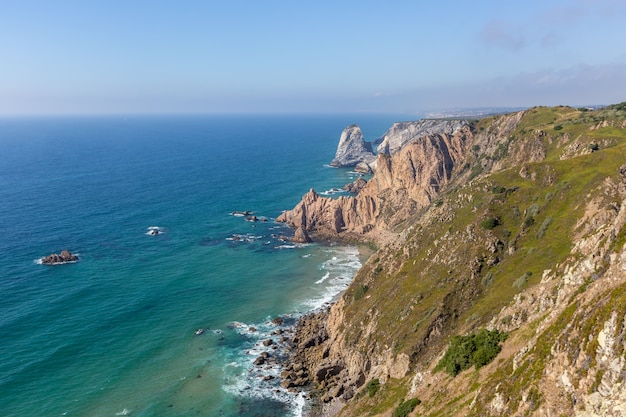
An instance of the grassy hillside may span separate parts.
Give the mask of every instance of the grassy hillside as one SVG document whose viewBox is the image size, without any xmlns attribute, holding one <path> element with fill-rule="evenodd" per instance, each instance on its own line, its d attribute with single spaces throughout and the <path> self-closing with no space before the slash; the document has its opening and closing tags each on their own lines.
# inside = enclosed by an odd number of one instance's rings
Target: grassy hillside
<svg viewBox="0 0 626 417">
<path fill-rule="evenodd" d="M 564 285 L 559 279 L 583 255 L 575 250 L 576 244 L 594 231 L 599 222 L 615 217 L 623 202 L 618 188 L 607 186 L 610 177 L 616 185 L 622 181 L 620 168 L 626 164 L 626 104 L 621 104 L 594 111 L 564 107 L 529 109 L 511 133 L 495 141 L 485 134 L 498 116 L 474 122 L 473 154 L 457 173 L 457 180 L 425 212 L 415 213 L 408 227 L 397 230 L 404 238 L 395 246 L 382 249 L 368 261 L 344 296 L 346 321 L 344 328 L 346 345 L 367 355 L 375 355 L 385 351 L 409 355 L 413 371 L 431 370 L 444 352 L 451 337 L 476 332 L 488 326 L 512 333 L 496 363 L 480 371 L 470 369 L 459 376 L 458 390 L 447 387 L 452 378 L 444 373 L 432 373 L 430 382 L 416 391 L 416 373 L 412 372 L 402 379 L 387 379 L 372 396 L 360 394 L 341 412 L 343 416 L 388 414 L 404 400 L 421 392 L 424 397 L 411 415 L 490 415 L 486 392 L 493 394 L 497 386 L 511 413 L 518 411 L 523 394 L 524 413 L 531 414 L 546 397 L 540 390 L 528 391 L 528 387 L 539 383 L 545 370 L 545 360 L 557 340 L 580 346 L 569 348 L 571 352 L 583 349 L 590 358 L 597 344 L 581 341 L 593 338 L 614 310 L 610 306 L 626 305 L 626 287 L 621 286 L 580 299 L 590 283 L 600 278 L 611 262 L 608 255 L 595 264 L 597 269 L 582 285 L 576 284 L 579 298 L 559 299 Z M 520 308 L 507 316 L 502 308 L 516 304 L 523 306 L 533 289 L 548 277 L 556 277 L 542 296 L 551 307 L 542 312 L 533 304 L 532 310 Z M 513 354 L 535 337 L 531 358 L 513 366 Z M 621 250 L 626 239 L 623 226 L 616 236 L 610 236 L 612 252 Z M 560 315 L 549 328 L 538 330 L 551 308 Z M 581 324 L 576 340 L 562 332 L 569 322 Z"/>
</svg>

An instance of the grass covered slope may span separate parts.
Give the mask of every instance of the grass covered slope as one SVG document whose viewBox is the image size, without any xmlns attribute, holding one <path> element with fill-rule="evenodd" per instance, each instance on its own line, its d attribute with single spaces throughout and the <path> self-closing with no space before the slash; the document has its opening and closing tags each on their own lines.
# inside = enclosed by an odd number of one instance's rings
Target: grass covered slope
<svg viewBox="0 0 626 417">
<path fill-rule="evenodd" d="M 626 312 L 626 258 L 624 254 L 626 209 L 626 105 L 621 104 L 594 111 L 566 107 L 536 108 L 514 114 L 487 118 L 473 123 L 473 136 L 464 165 L 455 168 L 454 180 L 429 207 L 397 226 L 398 242 L 380 249 L 363 267 L 339 304 L 343 320 L 331 332 L 335 352 L 349 363 L 361 365 L 366 382 L 375 379 L 381 384 L 373 395 L 355 395 L 339 415 L 388 415 L 414 397 L 421 400 L 408 415 L 568 415 L 600 415 L 601 404 L 626 405 L 620 386 L 624 381 L 624 319 Z M 435 369 L 451 342 L 462 336 L 482 333 L 486 329 L 503 331 L 501 351 L 491 363 L 481 363 L 481 368 L 455 369 L 455 377 Z"/>
</svg>

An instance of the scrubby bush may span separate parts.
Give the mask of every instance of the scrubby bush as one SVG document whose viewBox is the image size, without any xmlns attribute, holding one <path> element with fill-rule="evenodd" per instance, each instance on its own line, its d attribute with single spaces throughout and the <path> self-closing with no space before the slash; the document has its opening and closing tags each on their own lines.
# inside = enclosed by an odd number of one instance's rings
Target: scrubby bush
<svg viewBox="0 0 626 417">
<path fill-rule="evenodd" d="M 374 396 L 378 391 L 380 387 L 380 382 L 378 378 L 377 378 L 370 380 L 366 385 L 366 389 L 368 393 L 370 398 Z"/>
<path fill-rule="evenodd" d="M 418 398 L 414 398 L 403 402 L 393 411 L 392 417 L 406 417 L 414 410 L 416 406 L 422 402 Z"/>
<path fill-rule="evenodd" d="M 550 217 L 546 217 L 546 218 L 541 225 L 537 233 L 537 237 L 540 239 L 542 239 L 545 235 L 546 232 L 548 228 L 552 222 L 552 218 Z"/>
<path fill-rule="evenodd" d="M 443 370 L 453 376 L 455 376 L 462 371 L 469 368 L 473 365 L 477 369 L 487 364 L 493 360 L 501 350 L 500 343 L 507 339 L 508 334 L 495 330 L 491 331 L 484 329 L 478 333 L 466 336 L 454 336 L 450 342 L 448 349 L 444 356 L 435 368 L 437 370 Z"/>
<path fill-rule="evenodd" d="M 494 217 L 487 217 L 481 222 L 481 226 L 483 229 L 490 230 L 494 228 L 500 224 L 500 222 L 498 218 Z"/>
<path fill-rule="evenodd" d="M 354 300 L 357 301 L 363 297 L 368 290 L 370 288 L 366 285 L 360 285 L 356 290 L 354 296 Z"/>
<path fill-rule="evenodd" d="M 520 289 L 525 286 L 529 279 L 531 275 L 532 277 L 532 272 L 528 271 L 523 275 L 516 280 L 513 284 L 513 287 Z"/>
</svg>

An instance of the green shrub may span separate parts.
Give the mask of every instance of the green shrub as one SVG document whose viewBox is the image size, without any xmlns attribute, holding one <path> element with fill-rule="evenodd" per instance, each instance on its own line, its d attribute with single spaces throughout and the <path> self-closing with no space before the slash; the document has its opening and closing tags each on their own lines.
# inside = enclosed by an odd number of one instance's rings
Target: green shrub
<svg viewBox="0 0 626 417">
<path fill-rule="evenodd" d="M 562 130 L 563 128 L 563 126 L 561 125 L 555 125 L 554 128 L 555 131 Z"/>
<path fill-rule="evenodd" d="M 481 226 L 483 229 L 490 230 L 494 228 L 500 224 L 500 222 L 498 218 L 494 217 L 487 217 L 489 218 L 485 218 L 481 223 Z"/>
<path fill-rule="evenodd" d="M 546 217 L 546 218 L 541 225 L 537 233 L 537 238 L 541 239 L 544 237 L 547 230 L 547 229 L 552 222 L 552 218 L 550 217 Z"/>
<path fill-rule="evenodd" d="M 354 300 L 357 301 L 361 299 L 365 294 L 368 290 L 370 288 L 366 285 L 360 285 L 355 292 L 354 296 Z"/>
<path fill-rule="evenodd" d="M 368 393 L 370 398 L 374 396 L 378 391 L 380 387 L 380 382 L 378 378 L 377 378 L 370 380 L 366 385 L 366 389 Z"/>
<path fill-rule="evenodd" d="M 393 411 L 392 417 L 405 417 L 409 415 L 413 411 L 415 407 L 422 402 L 418 398 L 414 398 L 403 402 Z"/>
<path fill-rule="evenodd" d="M 532 277 L 532 272 L 528 271 L 523 275 L 516 280 L 513 284 L 513 287 L 520 289 L 525 286 L 529 279 L 531 275 Z"/>
<path fill-rule="evenodd" d="M 455 376 L 462 371 L 469 368 L 473 365 L 478 369 L 492 361 L 501 350 L 500 342 L 505 341 L 509 334 L 495 330 L 491 331 L 484 329 L 478 333 L 466 336 L 454 336 L 450 342 L 448 349 L 441 360 L 435 368 L 436 371 L 443 370 L 453 376 Z"/>
</svg>

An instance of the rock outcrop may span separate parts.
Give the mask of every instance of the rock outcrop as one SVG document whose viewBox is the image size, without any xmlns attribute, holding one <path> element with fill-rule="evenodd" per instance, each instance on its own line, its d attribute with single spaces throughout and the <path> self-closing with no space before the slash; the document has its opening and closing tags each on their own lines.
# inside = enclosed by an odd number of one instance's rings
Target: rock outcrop
<svg viewBox="0 0 626 417">
<path fill-rule="evenodd" d="M 408 122 L 397 122 L 379 139 L 380 143 L 377 149 L 379 154 L 393 155 L 399 151 L 410 142 L 425 136 L 436 135 L 444 135 L 451 136 L 468 125 L 469 121 L 463 120 L 425 119 L 423 120 Z"/>
<path fill-rule="evenodd" d="M 335 199 L 322 197 L 313 190 L 309 191 L 295 208 L 285 212 L 278 217 L 277 221 L 284 222 L 295 228 L 302 227 L 313 235 L 324 238 L 350 238 L 367 234 L 384 234 L 395 225 L 405 220 L 409 216 L 429 204 L 438 196 L 440 189 L 450 181 L 453 172 L 463 157 L 466 142 L 471 139 L 472 133 L 468 124 L 450 134 L 445 133 L 429 135 L 417 138 L 407 144 L 392 157 L 381 153 L 378 157 L 376 172 L 372 178 L 364 184 L 356 196 L 341 196 Z M 380 216 L 383 211 L 389 213 L 382 220 Z"/>
<path fill-rule="evenodd" d="M 360 164 L 367 166 L 375 161 L 376 157 L 373 152 L 371 143 L 364 140 L 362 132 L 359 126 L 352 125 L 345 128 L 341 135 L 335 157 L 329 164 L 334 167 L 354 167 Z"/>
<path fill-rule="evenodd" d="M 60 254 L 51 254 L 42 258 L 40 263 L 47 265 L 55 265 L 67 263 L 72 263 L 78 261 L 78 256 L 71 254 L 71 252 L 67 250 L 63 250 Z"/>
</svg>

